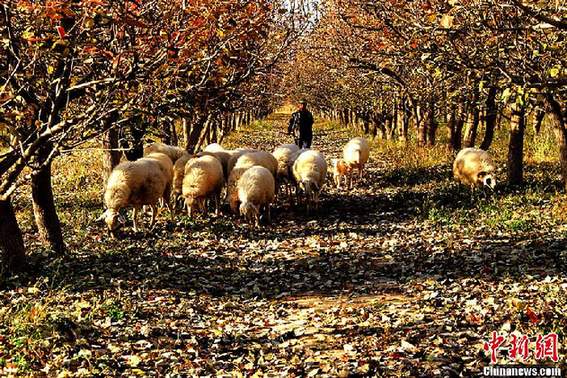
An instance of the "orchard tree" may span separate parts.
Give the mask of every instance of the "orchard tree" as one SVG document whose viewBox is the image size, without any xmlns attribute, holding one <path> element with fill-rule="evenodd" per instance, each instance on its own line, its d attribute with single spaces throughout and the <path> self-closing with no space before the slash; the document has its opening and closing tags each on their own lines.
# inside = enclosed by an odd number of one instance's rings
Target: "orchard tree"
<svg viewBox="0 0 567 378">
<path fill-rule="evenodd" d="M 450 144 L 455 151 L 464 146 L 477 146 L 488 150 L 492 142 L 499 113 L 511 113 L 508 167 L 510 183 L 521 183 L 523 139 L 526 112 L 536 109 L 540 125 L 545 108 L 555 128 L 560 146 L 563 177 L 567 187 L 565 151 L 564 107 L 567 78 L 564 62 L 566 55 L 566 34 L 560 6 L 554 2 L 526 4 L 520 0 L 504 0 L 492 2 L 437 1 L 429 0 L 410 2 L 391 0 L 381 2 L 329 0 L 323 8 L 321 21 L 306 40 L 304 53 L 298 53 L 292 65 L 310 74 L 297 74 L 303 79 L 290 84 L 289 92 L 293 97 L 302 92 L 321 108 L 336 106 L 330 113 L 339 116 L 340 122 L 360 127 L 360 123 L 377 122 L 377 127 L 361 127 L 364 131 L 407 140 L 407 129 L 412 125 L 418 145 L 435 144 L 439 121 L 447 125 Z M 399 132 L 379 131 L 395 129 Z M 321 76 L 326 76 L 323 86 Z"/>
<path fill-rule="evenodd" d="M 0 62 L 0 123 L 7 131 L 2 141 L 9 149 L 0 153 L 0 247 L 4 253 L 4 263 L 11 268 L 22 268 L 24 261 L 24 247 L 11 202 L 11 197 L 17 187 L 27 181 L 22 173 L 30 171 L 34 213 L 39 232 L 55 251 L 61 253 L 65 248 L 51 188 L 51 163 L 61 150 L 70 150 L 102 134 L 106 146 L 114 150 L 120 136 L 129 136 L 131 141 L 127 157 L 134 159 L 141 155 L 143 135 L 152 125 L 162 130 L 161 120 L 187 117 L 192 121 L 187 131 L 187 146 L 193 148 L 202 140 L 206 123 L 235 108 L 241 98 L 262 87 L 247 86 L 259 73 L 270 73 L 270 68 L 284 54 L 289 44 L 308 22 L 307 17 L 289 13 L 285 2 L 274 1 L 198 0 L 117 1 L 113 0 L 44 1 L 12 0 L 2 3 L 0 30 L 2 35 L 1 54 L 7 58 Z M 115 152 L 104 163 L 110 170 L 120 159 Z"/>
</svg>

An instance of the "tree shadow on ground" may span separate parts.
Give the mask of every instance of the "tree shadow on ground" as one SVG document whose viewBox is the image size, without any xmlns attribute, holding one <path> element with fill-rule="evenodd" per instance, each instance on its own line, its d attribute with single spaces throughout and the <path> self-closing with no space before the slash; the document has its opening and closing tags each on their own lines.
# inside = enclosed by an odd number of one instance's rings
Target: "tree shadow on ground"
<svg viewBox="0 0 567 378">
<path fill-rule="evenodd" d="M 245 298 L 275 298 L 288 295 L 335 295 L 343 293 L 359 295 L 383 291 L 385 282 L 404 282 L 428 277 L 459 278 L 481 277 L 485 280 L 498 280 L 504 277 L 523 277 L 527 274 L 546 276 L 567 273 L 564 253 L 567 237 L 563 235 L 548 240 L 534 240 L 528 237 L 481 238 L 473 244 L 450 245 L 448 241 L 433 244 L 429 241 L 418 240 L 408 246 L 400 245 L 394 252 L 374 247 L 365 249 L 363 245 L 354 248 L 350 245 L 339 247 L 335 245 L 302 252 L 303 246 L 282 251 L 278 246 L 272 250 L 242 250 L 238 245 L 224 246 L 211 245 L 200 250 L 193 245 L 171 245 L 165 250 L 159 247 L 157 239 L 127 246 L 120 242 L 115 243 L 122 248 L 113 253 L 84 251 L 56 261 L 44 258 L 35 261 L 34 278 L 51 277 L 72 291 L 112 289 L 118 281 L 131 287 L 138 286 L 153 289 L 176 290 L 216 296 L 237 296 Z M 380 232 L 386 234 L 391 230 L 385 225 Z"/>
<path fill-rule="evenodd" d="M 330 190 L 322 196 L 321 209 L 307 216 L 303 208 L 275 208 L 273 225 L 256 229 L 242 223 L 235 225 L 233 217 L 160 223 L 155 233 L 125 233 L 125 240 L 111 241 L 103 237 L 97 244 L 90 240 L 91 245 L 60 259 L 51 255 L 35 257 L 28 277 L 31 283 L 47 276 L 74 291 L 109 289 L 117 281 L 149 288 L 189 291 L 217 296 L 232 295 L 248 298 L 275 298 L 285 295 L 335 295 L 340 293 L 361 294 L 382 290 L 384 282 L 403 282 L 429 277 L 480 277 L 497 280 L 504 276 L 523 277 L 526 273 L 551 275 L 567 273 L 563 253 L 567 244 L 567 235 L 557 235 L 539 241 L 523 234 L 477 237 L 473 244 L 462 243 L 458 235 L 451 240 L 422 240 L 418 233 L 411 244 L 401 244 L 395 250 L 365 245 L 365 238 L 389 238 L 403 222 L 412 222 L 425 216 L 428 208 L 443 206 L 448 209 L 471 209 L 478 205 L 470 198 L 470 192 L 461 186 L 449 183 L 420 191 L 411 187 L 399 189 L 391 193 L 375 188 L 382 175 L 372 171 L 354 192 L 347 193 Z M 412 171 L 410 175 L 388 172 L 384 176 L 388 179 L 379 185 L 405 186 L 409 183 L 440 179 L 442 165 L 431 172 Z M 551 174 L 541 176 L 542 167 L 527 169 L 527 178 L 534 178 L 521 191 L 538 190 L 553 193 L 561 188 Z M 206 231 L 215 237 L 200 244 L 194 242 Z M 311 235 L 321 244 L 317 247 L 308 246 L 305 239 Z M 285 247 L 266 245 L 276 240 L 280 243 L 289 242 Z M 349 240 L 350 233 L 360 235 L 363 239 Z M 512 192 L 499 191 L 494 196 L 505 196 Z M 93 225 L 91 231 L 101 229 L 102 225 Z"/>
<path fill-rule="evenodd" d="M 376 180 L 380 187 L 396 187 L 434 183 L 440 183 L 452 179 L 452 167 L 448 164 L 438 164 L 431 167 L 411 167 L 397 168 L 386 170 L 381 174 L 377 174 Z"/>
</svg>

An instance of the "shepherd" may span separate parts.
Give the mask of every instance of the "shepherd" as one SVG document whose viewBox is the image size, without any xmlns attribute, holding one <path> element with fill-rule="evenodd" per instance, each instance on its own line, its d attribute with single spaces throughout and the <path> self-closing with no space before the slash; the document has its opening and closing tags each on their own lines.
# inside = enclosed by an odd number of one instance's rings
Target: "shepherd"
<svg viewBox="0 0 567 378">
<path fill-rule="evenodd" d="M 313 134 L 312 133 L 312 126 L 314 122 L 312 113 L 307 110 L 307 103 L 304 99 L 300 103 L 297 111 L 293 113 L 289 121 L 288 131 L 288 135 L 296 135 L 297 130 L 299 130 L 299 138 L 295 137 L 295 143 L 301 148 L 310 148 L 312 143 Z"/>
</svg>

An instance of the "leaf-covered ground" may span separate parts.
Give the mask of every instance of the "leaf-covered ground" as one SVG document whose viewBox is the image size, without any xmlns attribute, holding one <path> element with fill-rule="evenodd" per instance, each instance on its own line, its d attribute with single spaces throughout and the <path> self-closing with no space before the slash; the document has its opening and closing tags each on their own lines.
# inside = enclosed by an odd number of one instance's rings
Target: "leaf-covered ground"
<svg viewBox="0 0 567 378">
<path fill-rule="evenodd" d="M 162 213 L 155 231 L 134 233 L 126 227 L 120 240 L 112 240 L 94 220 L 102 210 L 99 155 L 87 150 L 57 160 L 54 184 L 70 253 L 62 258 L 55 258 L 36 238 L 27 193 L 19 193 L 16 204 L 32 257 L 29 273 L 5 281 L 0 296 L 0 374 L 15 375 L 133 376 L 196 375 L 253 376 L 476 376 L 490 361 L 482 346 L 493 330 L 503 333 L 517 332 L 533 336 L 557 331 L 561 342 L 565 336 L 567 306 L 566 291 L 567 234 L 565 196 L 561 194 L 556 164 L 532 163 L 526 169 L 527 186 L 514 189 L 501 185 L 494 195 L 475 194 L 451 182 L 450 155 L 444 148 L 422 150 L 376 141 L 365 178 L 355 191 L 346 192 L 326 187 L 320 211 L 307 217 L 303 208 L 291 208 L 281 201 L 273 212 L 274 223 L 256 230 L 230 216 L 196 219 Z M 290 140 L 283 133 L 287 115 L 277 114 L 229 137 L 226 145 L 268 148 Z M 322 150 L 329 158 L 338 157 L 343 144 L 354 134 L 329 123 L 318 123 L 314 147 Z M 561 362 L 566 348 L 560 345 Z M 503 352 L 501 362 L 509 362 Z"/>
</svg>

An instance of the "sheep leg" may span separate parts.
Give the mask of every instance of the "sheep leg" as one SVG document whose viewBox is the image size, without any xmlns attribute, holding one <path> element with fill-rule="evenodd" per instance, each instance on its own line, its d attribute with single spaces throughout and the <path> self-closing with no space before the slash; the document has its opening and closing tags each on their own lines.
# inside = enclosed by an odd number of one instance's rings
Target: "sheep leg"
<svg viewBox="0 0 567 378">
<path fill-rule="evenodd" d="M 188 216 L 191 217 L 192 215 L 192 205 L 191 207 L 187 200 L 186 198 L 185 203 L 185 205 Z"/>
<path fill-rule="evenodd" d="M 163 194 L 163 198 L 162 198 L 166 208 L 170 211 L 171 211 L 170 202 L 172 187 L 171 189 L 171 184 L 167 184 Z"/>
<path fill-rule="evenodd" d="M 215 216 L 218 217 L 219 217 L 220 213 L 220 193 L 218 193 L 214 196 L 215 206 Z"/>
<path fill-rule="evenodd" d="M 153 205 L 150 205 L 151 211 L 150 230 L 153 229 L 153 228 L 155 224 L 157 212 L 158 210 L 155 204 L 151 204 Z"/>
<path fill-rule="evenodd" d="M 207 216 L 208 214 L 207 201 L 204 197 L 200 202 L 201 214 L 202 212 L 203 216 Z"/>
<path fill-rule="evenodd" d="M 271 208 L 270 204 L 269 204 L 265 206 L 266 217 L 267 223 L 271 223 Z"/>
<path fill-rule="evenodd" d="M 134 207 L 132 212 L 133 222 L 133 228 L 134 232 L 138 232 L 137 216 L 138 214 L 138 207 Z"/>
</svg>

